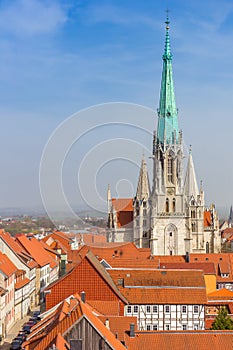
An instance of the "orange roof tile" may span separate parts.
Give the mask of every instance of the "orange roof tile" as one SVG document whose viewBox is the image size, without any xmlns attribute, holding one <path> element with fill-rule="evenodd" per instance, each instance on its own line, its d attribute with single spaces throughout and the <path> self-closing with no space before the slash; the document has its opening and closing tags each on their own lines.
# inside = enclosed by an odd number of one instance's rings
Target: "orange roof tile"
<svg viewBox="0 0 233 350">
<path fill-rule="evenodd" d="M 170 263 L 163 262 L 161 267 L 165 267 L 167 269 L 178 269 L 203 270 L 204 274 L 216 274 L 215 266 L 214 263 L 210 262 L 203 262 L 183 263 L 179 263 L 173 262 L 175 263 L 168 262 Z"/>
<path fill-rule="evenodd" d="M 17 268 L 9 258 L 4 254 L 0 252 L 0 271 L 1 271 L 8 277 L 9 277 L 16 273 L 17 269 Z"/>
<path fill-rule="evenodd" d="M 170 332 L 165 331 L 161 332 L 160 331 L 152 332 L 143 332 L 137 331 L 135 338 L 128 337 L 126 344 L 130 350 L 149 350 L 147 349 L 156 350 L 154 349 L 165 350 L 172 348 L 174 350 L 181 350 L 183 349 L 196 350 L 231 349 L 233 344 L 233 331 L 192 331 Z"/>
<path fill-rule="evenodd" d="M 208 300 L 220 300 L 218 299 L 222 300 L 225 299 L 223 300 L 228 300 L 232 299 L 233 301 L 233 291 L 228 290 L 230 289 L 222 288 L 224 289 L 220 289 L 208 294 L 207 296 Z"/>
<path fill-rule="evenodd" d="M 58 266 L 58 262 L 53 259 L 50 255 L 44 248 L 42 244 L 35 238 L 28 238 L 24 235 L 17 237 L 17 240 L 22 246 L 35 260 L 41 267 L 46 266 L 44 265 L 50 264 L 51 268 Z"/>
<path fill-rule="evenodd" d="M 212 222 L 211 213 L 210 211 L 204 211 L 204 227 L 207 227 L 212 226 Z"/>
<path fill-rule="evenodd" d="M 203 272 L 198 270 L 158 270 L 148 271 L 144 269 L 138 270 L 133 269 L 131 270 L 112 270 L 108 270 L 110 275 L 115 282 L 121 292 L 131 304 L 152 304 L 156 303 L 161 304 L 167 303 L 168 304 L 180 304 L 184 303 L 189 304 L 207 304 L 205 283 L 204 279 Z"/>
<path fill-rule="evenodd" d="M 109 269 L 108 272 L 117 285 L 118 279 L 122 279 L 125 281 L 123 283 L 125 288 L 132 287 L 140 287 L 138 286 L 151 287 L 155 286 L 158 287 L 200 287 L 205 288 L 205 283 L 203 273 L 201 270 L 178 270 L 156 269 L 151 270 L 141 269 L 123 269 L 125 270 L 117 269 Z"/>
<path fill-rule="evenodd" d="M 95 310 L 103 315 L 112 316 L 118 316 L 119 314 L 119 302 L 117 301 L 109 301 L 105 302 L 98 300 L 89 300 L 88 298 L 87 303 L 92 306 Z"/>
<path fill-rule="evenodd" d="M 130 324 L 133 323 L 135 326 L 135 331 L 137 331 L 137 317 L 125 316 L 107 316 L 109 317 L 104 316 L 100 316 L 98 317 L 106 326 L 106 321 L 109 321 L 109 327 L 112 333 L 115 334 L 116 338 L 120 340 L 121 341 L 125 341 L 126 336 L 125 332 L 129 332 L 130 328 Z"/>
<path fill-rule="evenodd" d="M 33 350 L 43 350 L 48 348 L 54 343 L 57 338 L 57 334 L 61 334 L 62 337 L 66 331 L 71 329 L 73 325 L 78 323 L 79 319 L 80 321 L 83 316 L 105 340 L 107 344 L 109 344 L 111 348 L 118 350 L 125 350 L 125 347 L 115 337 L 110 330 L 105 327 L 104 325 L 92 311 L 88 304 L 82 302 L 80 296 L 76 294 L 71 298 L 67 299 L 60 305 L 57 308 L 53 313 L 53 317 L 48 315 L 49 320 L 45 326 L 46 318 L 38 324 L 32 328 L 32 333 L 28 336 L 28 340 L 22 345 L 26 350 L 30 348 L 30 344 L 31 344 L 40 337 L 40 342 L 33 346 Z M 60 317 L 62 311 L 64 315 Z"/>
<path fill-rule="evenodd" d="M 25 278 L 21 280 L 16 282 L 15 284 L 15 288 L 16 290 L 21 288 L 30 283 L 30 279 L 29 279 L 25 277 Z"/>
<path fill-rule="evenodd" d="M 123 198 L 115 199 L 117 198 L 112 198 L 112 203 L 113 207 L 116 212 L 123 211 L 128 211 L 132 212 L 133 210 L 133 199 L 131 198 Z"/>
</svg>

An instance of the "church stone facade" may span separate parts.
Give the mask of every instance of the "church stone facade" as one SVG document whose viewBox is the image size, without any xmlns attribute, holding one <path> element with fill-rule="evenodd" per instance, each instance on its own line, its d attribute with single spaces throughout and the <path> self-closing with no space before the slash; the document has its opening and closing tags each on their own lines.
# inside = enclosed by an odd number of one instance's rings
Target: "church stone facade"
<svg viewBox="0 0 233 350">
<path fill-rule="evenodd" d="M 185 174 L 183 168 L 184 158 L 182 134 L 178 126 L 178 111 L 176 107 L 172 69 L 172 56 L 170 48 L 169 23 L 167 18 L 166 27 L 165 48 L 163 56 L 163 67 L 158 115 L 158 128 L 154 133 L 153 146 L 153 173 L 152 186 L 150 187 L 146 161 L 143 155 L 135 198 L 123 198 L 119 199 L 111 198 L 110 187 L 108 191 L 108 241 L 115 242 L 133 241 L 139 247 L 150 247 L 152 255 L 177 255 L 189 253 L 216 253 L 221 251 L 221 239 L 219 232 L 218 216 L 214 206 L 205 209 L 204 193 L 201 185 L 198 189 L 191 149 L 189 151 L 187 166 Z"/>
</svg>

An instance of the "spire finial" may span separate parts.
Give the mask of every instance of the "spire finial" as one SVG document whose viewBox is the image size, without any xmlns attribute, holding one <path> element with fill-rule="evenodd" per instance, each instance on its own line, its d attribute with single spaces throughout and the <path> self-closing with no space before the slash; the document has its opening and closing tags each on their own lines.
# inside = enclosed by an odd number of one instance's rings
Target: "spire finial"
<svg viewBox="0 0 233 350">
<path fill-rule="evenodd" d="M 166 14 L 166 21 L 165 22 L 166 26 L 166 30 L 169 30 L 170 27 L 169 26 L 170 23 L 169 18 L 169 12 L 170 12 L 168 8 L 166 11 L 167 16 Z"/>
</svg>

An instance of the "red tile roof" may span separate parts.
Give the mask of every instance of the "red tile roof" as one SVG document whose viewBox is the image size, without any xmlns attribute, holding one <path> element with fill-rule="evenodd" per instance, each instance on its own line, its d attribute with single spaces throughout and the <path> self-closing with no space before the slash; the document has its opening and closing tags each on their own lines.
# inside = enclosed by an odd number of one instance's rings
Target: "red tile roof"
<svg viewBox="0 0 233 350">
<path fill-rule="evenodd" d="M 7 232 L 2 229 L 0 229 L 0 239 L 2 239 L 6 244 L 18 257 L 28 268 L 32 269 L 38 266 L 34 259 L 30 256 L 16 240 Z"/>
<path fill-rule="evenodd" d="M 4 254 L 0 252 L 0 271 L 2 271 L 3 272 L 5 276 L 9 277 L 16 273 L 17 269 L 17 268 L 9 258 Z"/>
<path fill-rule="evenodd" d="M 100 300 L 87 300 L 88 304 L 92 306 L 97 312 L 103 315 L 112 316 L 118 316 L 120 312 L 119 307 L 119 302 L 117 301 L 110 301 L 104 302 Z"/>
<path fill-rule="evenodd" d="M 161 304 L 180 304 L 184 303 L 189 304 L 207 304 L 205 283 L 204 278 L 203 271 L 195 270 L 156 270 L 152 271 L 142 270 L 112 270 L 108 270 L 110 275 L 115 282 L 121 292 L 131 304 L 152 304 L 156 303 Z"/>
<path fill-rule="evenodd" d="M 23 279 L 16 282 L 15 284 L 15 288 L 16 290 L 21 288 L 30 283 L 30 279 L 29 279 L 25 277 L 24 279 L 23 277 Z"/>
<path fill-rule="evenodd" d="M 212 221 L 211 212 L 209 211 L 204 211 L 204 227 L 209 227 L 213 225 Z"/>
<path fill-rule="evenodd" d="M 115 337 L 110 330 L 105 327 L 104 325 L 92 311 L 88 304 L 82 302 L 80 297 L 76 294 L 74 297 L 67 299 L 53 311 L 52 316 L 50 315 L 47 316 L 48 320 L 46 324 L 46 318 L 40 322 L 32 328 L 32 333 L 28 336 L 27 341 L 22 345 L 26 350 L 31 348 L 30 345 L 32 343 L 37 344 L 32 348 L 35 350 L 42 350 L 47 349 L 55 343 L 57 339 L 57 335 L 60 334 L 62 337 L 66 331 L 71 329 L 75 323 L 76 324 L 84 317 L 106 341 L 112 349 L 121 350 L 125 350 L 125 347 Z M 41 341 L 36 342 L 38 338 Z"/>
<path fill-rule="evenodd" d="M 21 245 L 33 258 L 38 264 L 38 265 L 42 267 L 48 264 L 50 264 L 50 268 L 54 268 L 58 266 L 58 262 L 52 258 L 50 254 L 44 249 L 43 244 L 39 242 L 36 238 L 28 238 L 24 235 L 22 235 L 17 237 L 17 240 Z"/>
<path fill-rule="evenodd" d="M 116 212 L 123 211 L 128 211 L 132 212 L 133 210 L 133 199 L 131 198 L 123 198 L 115 199 L 117 198 L 112 198 L 112 203 L 113 207 Z"/>
<path fill-rule="evenodd" d="M 109 269 L 108 272 L 117 285 L 118 280 L 122 278 L 124 281 L 124 287 L 140 287 L 138 286 L 151 287 L 155 286 L 158 287 L 200 287 L 205 288 L 205 283 L 203 273 L 201 270 L 176 270 L 158 269 L 154 270 L 138 269 L 123 269 L 125 270 L 117 269 Z"/>
<path fill-rule="evenodd" d="M 137 331 L 135 337 L 136 338 L 127 338 L 126 344 L 129 350 L 158 350 L 167 350 L 171 348 L 174 350 L 183 350 L 187 349 L 192 350 L 202 350 L 225 349 L 232 349 L 233 345 L 233 331 L 192 331 L 170 332 L 165 331 L 161 332 L 160 331 L 152 332 L 143 332 Z"/>
<path fill-rule="evenodd" d="M 121 341 L 125 341 L 126 339 L 126 332 L 129 332 L 130 330 L 130 324 L 132 324 L 132 322 L 135 326 L 135 331 L 137 331 L 137 317 L 125 316 L 120 316 L 116 317 L 112 316 L 105 317 L 107 316 L 101 316 L 97 317 L 106 325 L 107 324 L 106 321 L 109 322 L 109 327 L 111 331 L 116 337 L 118 339 Z"/>
<path fill-rule="evenodd" d="M 220 289 L 208 294 L 207 296 L 208 300 L 233 300 L 233 291 L 228 290 L 230 289 L 222 288 L 224 289 Z"/>
<path fill-rule="evenodd" d="M 168 262 L 170 263 L 163 262 L 161 267 L 165 267 L 167 269 L 178 269 L 203 270 L 203 271 L 205 275 L 210 274 L 216 274 L 215 266 L 214 263 L 210 262 L 203 262 L 183 263 L 179 263 L 173 262 L 175 263 Z"/>
</svg>

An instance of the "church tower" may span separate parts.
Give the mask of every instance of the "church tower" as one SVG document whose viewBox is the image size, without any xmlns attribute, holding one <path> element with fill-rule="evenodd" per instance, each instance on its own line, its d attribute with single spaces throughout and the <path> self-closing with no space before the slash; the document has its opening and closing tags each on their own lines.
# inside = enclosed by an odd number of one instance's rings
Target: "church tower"
<svg viewBox="0 0 233 350">
<path fill-rule="evenodd" d="M 163 57 L 163 66 L 158 115 L 157 129 L 154 133 L 153 142 L 153 171 L 152 188 L 150 188 L 146 161 L 144 155 L 141 164 L 136 195 L 133 199 L 111 199 L 110 192 L 108 193 L 109 241 L 119 242 L 132 240 L 139 248 L 150 247 L 152 255 L 184 255 L 188 253 L 213 253 L 221 251 L 221 238 L 219 234 L 219 224 L 217 212 L 213 204 L 209 209 L 205 208 L 203 187 L 198 188 L 191 149 L 190 147 L 185 175 L 183 167 L 184 157 L 182 133 L 179 129 L 178 122 L 178 111 L 176 105 L 172 67 L 172 55 L 170 46 L 169 21 L 167 16 L 166 23 L 165 47 Z"/>
<path fill-rule="evenodd" d="M 163 67 L 160 97 L 158 112 L 158 127 L 154 137 L 153 146 L 153 156 L 154 166 L 153 187 L 151 197 L 151 245 L 152 254 L 167 255 L 171 255 L 184 254 L 188 252 L 204 252 L 206 248 L 205 246 L 204 227 L 204 194 L 202 190 L 199 194 L 191 151 L 189 155 L 185 179 L 183 179 L 183 163 L 184 159 L 182 133 L 179 129 L 178 124 L 178 111 L 176 106 L 172 68 L 172 56 L 170 47 L 169 26 L 169 21 L 167 17 L 166 24 L 166 29 L 165 48 L 163 56 Z"/>
</svg>

